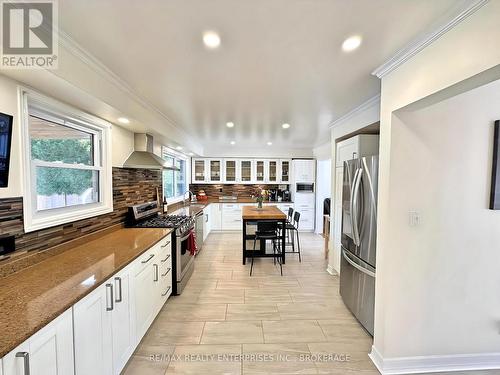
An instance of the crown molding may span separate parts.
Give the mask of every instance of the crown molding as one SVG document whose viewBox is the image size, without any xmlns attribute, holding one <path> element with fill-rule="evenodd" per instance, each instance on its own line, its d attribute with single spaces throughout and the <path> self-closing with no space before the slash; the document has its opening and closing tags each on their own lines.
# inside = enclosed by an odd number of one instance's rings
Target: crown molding
<svg viewBox="0 0 500 375">
<path fill-rule="evenodd" d="M 64 49 L 81 61 L 97 73 L 103 78 L 110 83 L 147 109 L 155 113 L 165 120 L 170 125 L 186 136 L 189 136 L 184 129 L 180 126 L 171 118 L 161 110 L 146 99 L 135 92 L 129 84 L 111 70 L 98 59 L 80 45 L 66 33 L 62 30 L 58 28 L 59 42 Z"/>
<path fill-rule="evenodd" d="M 396 54 L 372 72 L 373 75 L 379 78 L 382 78 L 391 72 L 424 49 L 456 26 L 465 20 L 490 1 L 491 0 L 473 0 L 471 1 L 462 1 L 462 4 L 457 8 L 455 8 L 445 17 L 446 21 L 440 22 L 433 31 L 422 34 L 413 40 L 407 45 L 395 53 Z"/>
<path fill-rule="evenodd" d="M 335 120 L 329 124 L 329 129 L 335 128 L 360 113 L 375 106 L 380 105 L 380 100 L 381 96 L 380 93 L 364 102 L 346 114 Z"/>
</svg>

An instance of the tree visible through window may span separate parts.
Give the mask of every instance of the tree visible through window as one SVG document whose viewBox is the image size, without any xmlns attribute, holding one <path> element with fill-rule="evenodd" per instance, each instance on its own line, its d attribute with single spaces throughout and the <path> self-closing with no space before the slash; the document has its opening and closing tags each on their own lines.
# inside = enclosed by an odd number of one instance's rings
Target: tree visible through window
<svg viewBox="0 0 500 375">
<path fill-rule="evenodd" d="M 180 169 L 179 171 L 167 170 L 163 171 L 163 189 L 164 197 L 171 200 L 173 199 L 180 198 L 185 194 L 187 190 L 186 173 L 186 160 L 174 154 L 169 152 L 167 148 L 162 148 L 163 159 L 168 161 L 170 165 L 173 165 Z"/>
</svg>

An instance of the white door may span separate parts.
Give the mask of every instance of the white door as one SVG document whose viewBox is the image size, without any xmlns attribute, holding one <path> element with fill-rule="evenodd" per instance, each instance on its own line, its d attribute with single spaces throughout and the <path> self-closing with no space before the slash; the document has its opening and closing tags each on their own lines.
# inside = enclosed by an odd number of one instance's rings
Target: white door
<svg viewBox="0 0 500 375">
<path fill-rule="evenodd" d="M 203 213 L 204 217 L 203 218 L 203 240 L 205 240 L 208 236 L 211 230 L 211 213 L 212 209 L 210 206 L 204 208 Z"/>
<path fill-rule="evenodd" d="M 113 370 L 112 349 L 112 325 L 111 312 L 114 306 L 111 289 L 113 288 L 112 283 L 108 283 L 99 287 L 90 294 L 73 306 L 74 326 L 74 340 L 75 362 L 76 375 L 107 375 L 112 374 Z"/>
<path fill-rule="evenodd" d="M 135 346 L 135 336 L 133 330 L 134 323 L 132 317 L 131 301 L 130 297 L 131 277 L 131 267 L 127 267 L 119 273 L 113 278 L 114 284 L 114 307 L 112 311 L 113 353 L 113 366 L 115 374 L 119 374 L 124 367 L 134 350 Z"/>
<path fill-rule="evenodd" d="M 4 357 L 3 360 L 4 375 L 23 375 L 27 373 L 27 368 L 31 375 L 70 375 L 74 374 L 73 342 L 73 325 L 72 310 L 68 310 L 32 336 L 26 341 Z"/>
<path fill-rule="evenodd" d="M 154 269 L 152 264 L 150 264 L 142 269 L 139 273 L 135 275 L 134 280 L 135 312 L 136 342 L 139 342 L 145 334 L 154 318 L 154 294 L 156 291 L 153 284 L 154 276 Z"/>
<path fill-rule="evenodd" d="M 222 213 L 221 208 L 222 204 L 218 203 L 213 203 L 209 205 L 211 212 L 211 230 L 218 231 L 222 230 Z"/>
</svg>

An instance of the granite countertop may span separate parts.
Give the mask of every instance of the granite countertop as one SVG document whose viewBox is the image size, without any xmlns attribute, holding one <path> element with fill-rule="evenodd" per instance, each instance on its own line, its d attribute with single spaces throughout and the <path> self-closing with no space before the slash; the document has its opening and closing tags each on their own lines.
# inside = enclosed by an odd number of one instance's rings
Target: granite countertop
<svg viewBox="0 0 500 375">
<path fill-rule="evenodd" d="M 117 230 L 91 241 L 63 252 L 26 269 L 0 279 L 0 337 L 0 358 L 12 350 L 69 308 L 139 256 L 173 231 L 169 229 L 156 229 L 130 228 Z"/>
</svg>

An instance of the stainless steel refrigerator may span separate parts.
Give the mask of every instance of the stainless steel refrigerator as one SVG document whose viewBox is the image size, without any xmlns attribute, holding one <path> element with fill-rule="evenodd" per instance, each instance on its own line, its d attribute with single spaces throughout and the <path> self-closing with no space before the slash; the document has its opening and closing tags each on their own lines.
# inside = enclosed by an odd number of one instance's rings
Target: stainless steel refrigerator
<svg viewBox="0 0 500 375">
<path fill-rule="evenodd" d="M 374 321 L 376 243 L 377 217 L 378 156 L 371 156 L 344 162 L 342 205 L 342 236 L 341 240 L 342 248 L 340 274 L 340 293 L 344 302 L 358 320 L 369 333 L 373 335 Z"/>
</svg>

